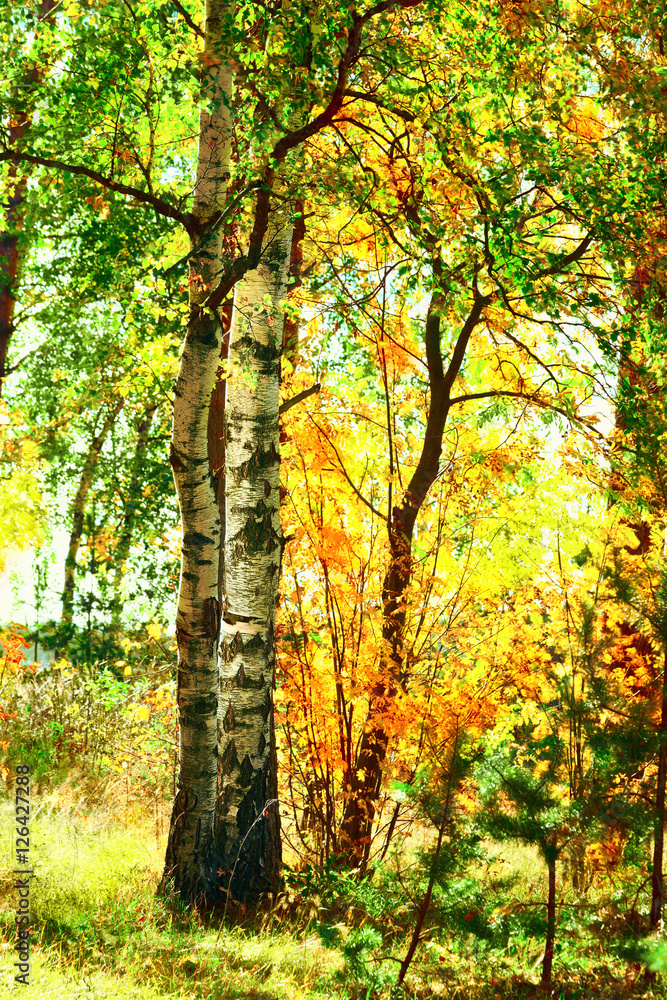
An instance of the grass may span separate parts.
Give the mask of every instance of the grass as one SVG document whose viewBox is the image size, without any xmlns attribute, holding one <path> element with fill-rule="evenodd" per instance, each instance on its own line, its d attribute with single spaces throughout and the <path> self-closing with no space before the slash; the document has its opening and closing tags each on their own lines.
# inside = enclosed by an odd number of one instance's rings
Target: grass
<svg viewBox="0 0 667 1000">
<path fill-rule="evenodd" d="M 18 996 L 60 1000 L 77 997 L 149 1000 L 383 1000 L 401 1000 L 390 988 L 408 941 L 421 884 L 406 852 L 396 852 L 392 867 L 361 884 L 345 873 L 311 871 L 307 879 L 296 874 L 279 908 L 264 917 L 248 914 L 241 925 L 220 927 L 219 920 L 178 908 L 154 896 L 164 856 L 164 839 L 156 838 L 154 821 L 140 822 L 136 812 L 119 813 L 101 800 L 92 809 L 66 785 L 35 797 L 36 809 L 31 826 L 31 856 L 35 873 L 31 887 L 32 943 L 30 988 L 14 983 L 15 940 L 11 803 L 0 803 L 0 998 Z M 451 890 L 452 901 L 441 893 L 407 978 L 403 997 L 418 1000 L 508 1000 L 549 995 L 554 1000 L 620 1000 L 667 997 L 663 985 L 646 983 L 642 966 L 612 954 L 601 935 L 562 918 L 555 971 L 557 983 L 547 995 L 538 988 L 543 938 L 526 924 L 525 916 L 545 895 L 544 869 L 536 853 L 519 845 L 505 844 L 491 848 L 487 871 L 471 869 Z M 482 884 L 485 904 L 507 922 L 506 944 L 480 939 L 465 918 L 478 906 Z M 588 897 L 602 916 L 614 908 L 601 888 Z M 567 904 L 572 892 L 561 881 L 558 895 Z"/>
<path fill-rule="evenodd" d="M 0 917 L 3 933 L 0 997 L 15 995 L 65 998 L 81 996 L 187 1000 L 236 1000 L 242 998 L 286 1000 L 324 995 L 316 985 L 343 964 L 338 953 L 327 950 L 315 934 L 305 934 L 296 939 L 289 928 L 269 930 L 208 926 L 193 913 L 173 911 L 153 894 L 161 872 L 164 844 L 157 845 L 144 826 L 127 826 L 107 815 L 83 814 L 73 806 L 57 809 L 52 800 L 31 823 L 31 853 L 35 874 L 31 884 L 31 915 L 33 922 L 30 993 L 13 981 L 14 906 L 12 840 L 4 836 L 0 861 Z M 2 829 L 11 833 L 11 806 L 4 802 L 1 813 Z"/>
<path fill-rule="evenodd" d="M 147 838 L 145 829 L 131 829 L 119 824 L 107 813 L 86 813 L 72 805 L 57 807 L 54 795 L 44 802 L 30 825 L 31 862 L 34 873 L 30 899 L 32 915 L 40 922 L 51 921 L 75 930 L 87 914 L 114 901 L 125 885 L 143 872 L 156 869 L 160 859 L 155 845 Z M 10 803 L 3 803 L 0 813 L 2 828 L 9 835 L 3 838 L 0 865 L 7 871 L 13 867 L 14 839 Z"/>
<path fill-rule="evenodd" d="M 96 970 L 88 970 L 82 973 L 77 970 L 64 969 L 40 951 L 34 951 L 31 960 L 31 981 L 28 987 L 14 981 L 13 955 L 11 943 L 5 942 L 0 947 L 0 997 L 19 997 L 37 1000 L 85 1000 L 152 1000 L 166 1000 L 166 994 L 150 987 L 128 982 L 127 978 L 118 977 Z"/>
</svg>

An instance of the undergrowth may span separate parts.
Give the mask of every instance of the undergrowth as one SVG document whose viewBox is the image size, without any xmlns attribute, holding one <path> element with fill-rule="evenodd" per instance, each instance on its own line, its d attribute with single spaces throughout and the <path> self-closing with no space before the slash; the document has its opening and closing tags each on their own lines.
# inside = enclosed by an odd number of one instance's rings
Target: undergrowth
<svg viewBox="0 0 667 1000">
<path fill-rule="evenodd" d="M 397 970 L 406 950 L 424 880 L 423 868 L 399 850 L 364 880 L 332 863 L 319 872 L 312 867 L 287 873 L 285 891 L 263 913 L 245 912 L 223 927 L 219 914 L 202 915 L 155 896 L 164 850 L 150 824 L 137 825 L 71 798 L 71 787 L 51 791 L 37 807 L 30 838 L 35 873 L 31 889 L 33 940 L 30 994 L 21 987 L 23 997 L 135 997 L 150 1000 L 288 1000 L 325 998 L 355 1000 L 444 997 L 448 1000 L 493 1000 L 546 995 L 562 1000 L 599 996 L 603 1000 L 666 996 L 662 986 L 645 982 L 641 963 L 631 964 L 607 946 L 614 935 L 582 917 L 573 923 L 564 882 L 559 887 L 562 900 L 555 984 L 550 993 L 541 992 L 538 985 L 542 927 L 536 914 L 543 887 L 539 863 L 528 850 L 487 851 L 482 859 L 436 894 L 418 951 L 401 991 L 395 988 Z M 18 995 L 12 980 L 14 929 L 10 802 L 2 806 L 3 839 L 0 860 L 1 997 Z M 621 901 L 601 892 L 589 905 L 598 919 L 620 909 Z"/>
<path fill-rule="evenodd" d="M 241 911 L 223 927 L 220 912 L 202 914 L 155 896 L 164 858 L 166 820 L 173 790 L 175 731 L 174 697 L 163 659 L 90 672 L 65 663 L 22 670 L 2 682 L 5 709 L 4 773 L 9 795 L 0 805 L 0 999 L 17 995 L 64 1000 L 69 997 L 138 998 L 145 1000 L 407 1000 L 504 1000 L 548 996 L 556 1000 L 667 998 L 661 977 L 667 966 L 667 945 L 649 935 L 644 870 L 628 868 L 575 894 L 561 865 L 557 881 L 558 912 L 553 986 L 543 991 L 539 984 L 545 927 L 546 869 L 537 849 L 511 841 L 495 846 L 471 822 L 463 823 L 444 845 L 420 941 L 402 987 L 395 986 L 431 871 L 426 834 L 418 851 L 398 835 L 382 864 L 371 867 L 362 878 L 334 855 L 322 866 L 294 857 L 284 872 L 284 890 L 260 911 Z M 14 826 L 12 822 L 12 769 L 19 759 L 33 768 L 30 827 L 32 948 L 30 988 L 13 982 L 15 953 Z M 658 976 L 644 972 L 650 962 Z"/>
</svg>

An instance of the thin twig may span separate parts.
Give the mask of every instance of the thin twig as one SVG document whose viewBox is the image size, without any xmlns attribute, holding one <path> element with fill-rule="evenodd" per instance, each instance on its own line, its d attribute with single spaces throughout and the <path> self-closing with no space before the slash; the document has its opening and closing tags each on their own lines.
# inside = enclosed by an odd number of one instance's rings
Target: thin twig
<svg viewBox="0 0 667 1000">
<path fill-rule="evenodd" d="M 226 918 L 227 909 L 231 892 L 231 886 L 241 852 L 245 843 L 253 829 L 261 819 L 268 815 L 267 811 L 269 806 L 280 801 L 276 798 L 267 800 L 261 810 L 248 830 L 239 847 L 235 861 L 228 883 L 227 890 L 227 895 L 222 920 L 216 941 L 217 945 L 222 928 Z"/>
</svg>

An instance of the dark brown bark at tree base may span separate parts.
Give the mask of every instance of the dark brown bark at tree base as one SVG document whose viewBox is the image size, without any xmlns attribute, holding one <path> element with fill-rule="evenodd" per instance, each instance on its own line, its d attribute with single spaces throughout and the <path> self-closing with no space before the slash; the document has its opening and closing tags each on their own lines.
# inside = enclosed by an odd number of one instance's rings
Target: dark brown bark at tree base
<svg viewBox="0 0 667 1000">
<path fill-rule="evenodd" d="M 455 343 L 446 372 L 444 368 L 441 347 L 441 311 L 445 301 L 434 293 L 426 319 L 425 342 L 429 376 L 430 402 L 426 428 L 420 459 L 400 505 L 393 507 L 389 524 L 390 561 L 383 585 L 383 645 L 391 651 L 383 665 L 385 676 L 373 689 L 369 714 L 350 779 L 350 791 L 344 808 L 341 829 L 345 862 L 365 869 L 369 856 L 372 830 L 389 739 L 381 721 L 382 711 L 394 698 L 406 680 L 403 640 L 406 617 L 406 594 L 412 577 L 412 541 L 417 516 L 438 473 L 445 425 L 451 404 L 451 391 L 464 359 L 469 340 L 489 300 L 476 294 L 470 313 Z"/>
<path fill-rule="evenodd" d="M 162 879 L 156 894 L 163 897 L 176 896 L 192 904 L 210 904 L 218 899 L 213 852 L 212 817 L 209 831 L 203 830 L 201 818 L 193 819 L 193 813 L 197 803 L 196 797 L 183 789 L 179 789 L 174 800 Z"/>
<path fill-rule="evenodd" d="M 254 903 L 267 894 L 279 892 L 281 882 L 281 866 L 280 815 L 278 805 L 277 760 L 273 712 L 272 684 L 261 704 L 240 706 L 235 715 L 233 707 L 234 694 L 260 692 L 264 686 L 264 671 L 273 671 L 274 651 L 272 638 L 266 640 L 259 636 L 244 637 L 238 633 L 231 641 L 223 639 L 220 654 L 222 662 L 235 664 L 245 651 L 251 654 L 263 648 L 265 654 L 261 676 L 254 679 L 241 663 L 235 676 L 221 678 L 221 708 L 227 707 L 219 730 L 219 796 L 216 811 L 216 863 L 221 894 L 230 903 Z M 258 743 L 254 753 L 239 751 L 239 747 L 253 741 L 258 734 Z M 261 723 L 259 729 L 255 718 L 259 712 Z"/>
<path fill-rule="evenodd" d="M 547 914 L 547 927 L 544 958 L 543 959 L 541 981 L 544 986 L 551 983 L 554 952 L 554 948 L 556 924 L 556 864 L 554 860 L 548 867 L 548 891 Z"/>
<path fill-rule="evenodd" d="M 227 844 L 224 829 L 220 832 L 217 842 L 218 852 L 215 857 L 219 890 L 225 902 L 231 904 L 256 903 L 271 894 L 276 895 L 282 884 L 280 871 L 282 862 L 280 839 L 280 818 L 277 794 L 277 762 L 273 754 L 264 768 L 259 769 L 249 776 L 249 790 L 240 807 L 238 823 L 241 835 Z"/>
</svg>

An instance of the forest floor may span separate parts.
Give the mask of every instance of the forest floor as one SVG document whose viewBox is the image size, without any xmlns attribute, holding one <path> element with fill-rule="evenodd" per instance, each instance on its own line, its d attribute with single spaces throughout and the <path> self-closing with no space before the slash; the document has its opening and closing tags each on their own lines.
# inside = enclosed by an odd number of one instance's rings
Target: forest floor
<svg viewBox="0 0 667 1000">
<path fill-rule="evenodd" d="M 648 982 L 642 963 L 628 960 L 629 951 L 604 945 L 614 937 L 608 931 L 620 912 L 618 895 L 598 896 L 598 913 L 583 926 L 566 918 L 560 921 L 553 983 L 549 989 L 540 988 L 541 940 L 519 923 L 501 947 L 472 933 L 445 931 L 433 914 L 401 992 L 392 987 L 411 932 L 414 909 L 403 903 L 389 874 L 360 891 L 353 877 L 313 872 L 298 885 L 294 880 L 271 912 L 248 914 L 224 926 L 219 915 L 207 918 L 155 898 L 164 855 L 164 838 L 160 823 L 141 821 L 136 813 L 119 814 L 80 798 L 68 784 L 39 797 L 30 831 L 33 875 L 30 892 L 32 930 L 29 986 L 14 982 L 15 942 L 14 834 L 9 799 L 0 804 L 0 999 L 17 996 L 53 1000 L 96 998 L 100 1000 L 265 1000 L 442 998 L 446 1000 L 511 1000 L 534 997 L 568 1000 L 667 997 L 662 981 Z M 499 919 L 530 905 L 519 891 L 539 894 L 542 875 L 537 857 L 525 849 L 505 845 L 491 872 L 498 886 L 514 885 L 514 903 L 498 909 Z M 467 891 L 472 899 L 462 927 L 475 926 L 477 889 L 473 874 L 453 887 L 459 903 Z M 596 922 L 607 934 L 593 932 Z M 449 912 L 443 896 L 440 912 Z"/>
</svg>

